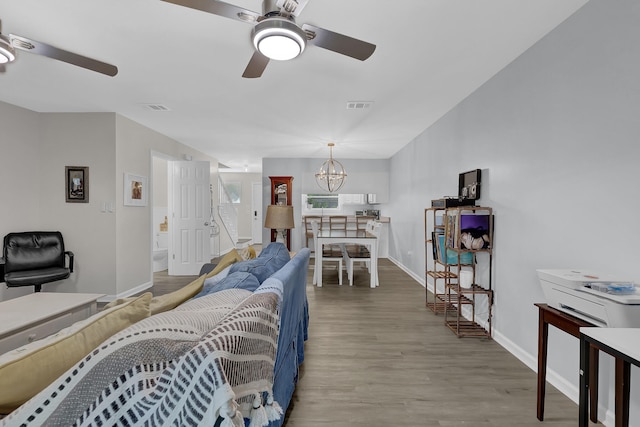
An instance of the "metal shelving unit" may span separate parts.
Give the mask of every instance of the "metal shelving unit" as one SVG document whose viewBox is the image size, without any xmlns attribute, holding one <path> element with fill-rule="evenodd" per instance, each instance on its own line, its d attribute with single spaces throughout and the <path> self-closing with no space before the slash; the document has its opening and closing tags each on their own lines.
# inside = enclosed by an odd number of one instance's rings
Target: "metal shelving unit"
<svg viewBox="0 0 640 427">
<path fill-rule="evenodd" d="M 444 314 L 444 322 L 458 337 L 469 336 L 486 337 L 491 338 L 492 328 L 492 308 L 493 302 L 492 277 L 493 213 L 491 208 L 476 206 L 463 206 L 451 208 L 425 208 L 425 228 L 426 302 L 426 306 L 436 314 Z M 462 231 L 459 218 L 463 215 L 487 215 L 489 219 L 489 247 L 478 249 L 466 249 L 460 244 Z M 480 286 L 476 281 L 478 257 L 482 253 L 486 255 L 488 282 L 485 286 Z M 444 233 L 444 245 L 439 249 L 447 252 L 443 260 L 437 259 L 432 236 L 433 232 Z M 472 286 L 464 289 L 459 282 L 459 274 L 463 266 L 473 272 Z M 476 305 L 484 300 L 488 310 L 485 326 L 477 321 Z M 471 256 L 471 263 L 460 263 L 464 253 L 471 255 L 465 255 L 467 261 Z M 455 255 L 456 263 L 449 260 L 451 254 Z"/>
</svg>

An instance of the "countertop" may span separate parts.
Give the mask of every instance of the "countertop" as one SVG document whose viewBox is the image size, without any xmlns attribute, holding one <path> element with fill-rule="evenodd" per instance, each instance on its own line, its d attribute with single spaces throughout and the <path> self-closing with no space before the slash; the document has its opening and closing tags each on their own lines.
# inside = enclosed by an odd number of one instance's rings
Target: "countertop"
<svg viewBox="0 0 640 427">
<path fill-rule="evenodd" d="M 379 220 L 377 220 L 378 222 L 383 223 L 390 223 L 390 217 L 387 217 L 381 216 Z M 347 215 L 347 222 L 351 223 L 355 223 L 356 221 L 356 216 L 354 215 Z M 325 216 L 322 216 L 322 222 L 327 222 L 329 221 L 329 217 L 334 215 L 323 215 Z M 306 216 L 302 216 L 303 220 Z M 308 215 L 311 216 L 318 216 L 316 215 Z M 342 215 L 335 215 L 336 216 L 344 216 Z"/>
</svg>

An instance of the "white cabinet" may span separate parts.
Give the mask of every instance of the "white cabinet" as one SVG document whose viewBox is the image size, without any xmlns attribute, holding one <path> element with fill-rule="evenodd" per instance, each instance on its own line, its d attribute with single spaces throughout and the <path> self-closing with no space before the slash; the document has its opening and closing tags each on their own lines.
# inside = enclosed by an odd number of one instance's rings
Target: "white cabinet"
<svg viewBox="0 0 640 427">
<path fill-rule="evenodd" d="M 340 204 L 343 205 L 364 205 L 366 202 L 366 195 L 362 193 L 358 194 L 340 194 L 339 196 Z"/>
<path fill-rule="evenodd" d="M 55 333 L 61 329 L 70 326 L 76 322 L 87 318 L 97 312 L 97 299 L 105 295 L 102 294 L 61 293 L 39 292 L 21 297 L 0 302 L 0 354 L 4 353 Z"/>
</svg>

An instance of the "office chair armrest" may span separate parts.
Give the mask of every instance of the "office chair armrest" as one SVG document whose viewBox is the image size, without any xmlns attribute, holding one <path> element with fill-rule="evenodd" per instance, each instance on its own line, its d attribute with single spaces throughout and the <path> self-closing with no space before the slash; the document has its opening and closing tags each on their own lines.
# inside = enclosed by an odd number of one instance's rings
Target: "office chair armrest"
<svg viewBox="0 0 640 427">
<path fill-rule="evenodd" d="M 74 253 L 71 251 L 65 251 L 65 256 L 66 254 L 69 258 L 69 268 L 70 272 L 73 272 L 74 262 Z"/>
</svg>

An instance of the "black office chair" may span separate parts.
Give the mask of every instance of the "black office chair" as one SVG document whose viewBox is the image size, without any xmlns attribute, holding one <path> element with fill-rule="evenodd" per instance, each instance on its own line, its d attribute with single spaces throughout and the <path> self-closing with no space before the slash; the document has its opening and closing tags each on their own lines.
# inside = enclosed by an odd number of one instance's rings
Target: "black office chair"
<svg viewBox="0 0 640 427">
<path fill-rule="evenodd" d="M 74 255 L 72 251 L 65 251 L 64 242 L 61 232 L 28 232 L 10 233 L 5 236 L 3 252 L 4 260 L 4 280 L 8 287 L 35 286 L 35 292 L 40 292 L 42 284 L 60 280 L 68 278 L 73 271 Z M 65 266 L 66 257 L 69 257 L 69 266 Z"/>
</svg>

